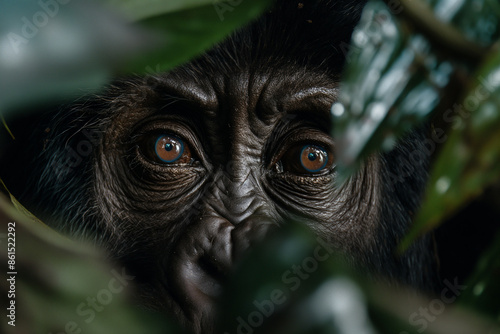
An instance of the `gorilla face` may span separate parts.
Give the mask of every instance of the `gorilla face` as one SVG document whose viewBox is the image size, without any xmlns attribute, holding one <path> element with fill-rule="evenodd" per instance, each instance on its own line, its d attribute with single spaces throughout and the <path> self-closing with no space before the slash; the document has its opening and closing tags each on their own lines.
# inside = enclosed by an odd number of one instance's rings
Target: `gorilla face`
<svg viewBox="0 0 500 334">
<path fill-rule="evenodd" d="M 113 259 L 123 264 L 136 278 L 142 303 L 153 309 L 172 314 L 187 328 L 208 333 L 213 330 L 214 303 L 233 264 L 248 247 L 264 236 L 267 231 L 292 219 L 301 221 L 343 253 L 355 264 L 374 274 L 382 274 L 390 279 L 420 287 L 429 281 L 429 272 L 425 270 L 430 258 L 427 241 L 423 239 L 402 257 L 395 257 L 392 252 L 407 229 L 425 183 L 425 168 L 413 174 L 400 183 L 392 185 L 391 180 L 409 151 L 422 149 L 422 133 L 416 132 L 389 154 L 369 157 L 357 175 L 340 187 L 335 184 L 335 142 L 330 135 L 331 125 L 330 107 L 335 100 L 344 56 L 337 45 L 348 40 L 363 3 L 352 1 L 314 1 L 301 7 L 292 2 L 279 1 L 274 10 L 196 59 L 168 73 L 117 80 L 102 96 L 73 105 L 33 126 L 34 139 L 23 145 L 24 158 L 10 159 L 20 164 L 15 168 L 2 170 L 2 175 L 20 173 L 28 166 L 31 179 L 17 194 L 29 208 L 56 228 L 74 236 L 93 240 L 106 248 Z M 26 164 L 26 156 L 38 157 Z"/>
<path fill-rule="evenodd" d="M 164 75 L 135 82 L 128 88 L 121 88 L 120 97 L 109 110 L 111 115 L 93 164 L 91 173 L 95 178 L 91 195 L 111 230 L 120 231 L 109 236 L 121 259 L 141 279 L 155 278 L 146 288 L 155 306 L 167 305 L 181 318 L 199 323 L 211 318 L 212 304 L 227 273 L 238 256 L 269 229 L 297 216 L 314 230 L 329 237 L 336 246 L 350 253 L 372 248 L 378 217 L 379 180 L 377 174 L 359 176 L 340 189 L 334 186 L 335 170 L 334 142 L 329 134 L 330 122 L 329 109 L 335 98 L 337 81 L 325 75 L 307 71 L 291 78 L 284 75 L 298 71 L 285 68 L 261 71 L 243 69 L 230 75 L 217 74 L 201 79 L 183 75 L 180 70 Z M 365 169 L 377 170 L 377 160 L 371 159 Z M 147 96 L 138 96 L 148 90 Z"/>
</svg>

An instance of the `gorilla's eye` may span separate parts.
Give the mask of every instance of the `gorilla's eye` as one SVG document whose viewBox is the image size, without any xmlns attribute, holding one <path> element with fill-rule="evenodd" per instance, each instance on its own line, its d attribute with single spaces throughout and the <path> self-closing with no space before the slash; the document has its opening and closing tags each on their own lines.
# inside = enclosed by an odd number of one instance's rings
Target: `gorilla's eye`
<svg viewBox="0 0 500 334">
<path fill-rule="evenodd" d="M 172 163 L 178 161 L 182 156 L 184 152 L 184 142 L 175 136 L 161 135 L 156 139 L 155 150 L 156 156 L 162 161 L 168 163 Z"/>
<path fill-rule="evenodd" d="M 142 155 L 152 162 L 165 165 L 191 165 L 194 161 L 189 144 L 184 139 L 172 134 L 160 133 L 162 134 L 156 134 L 147 135 L 140 141 L 139 148 Z"/>
<path fill-rule="evenodd" d="M 305 145 L 302 149 L 300 156 L 300 160 L 302 167 L 309 172 L 313 173 L 321 171 L 326 165 L 328 161 L 328 153 L 321 147 L 314 145 Z"/>
<path fill-rule="evenodd" d="M 309 144 L 300 144 L 292 147 L 285 151 L 277 163 L 276 168 L 278 172 L 290 172 L 296 174 L 320 174 L 327 173 L 333 164 L 333 153 L 324 147 L 319 145 Z"/>
</svg>

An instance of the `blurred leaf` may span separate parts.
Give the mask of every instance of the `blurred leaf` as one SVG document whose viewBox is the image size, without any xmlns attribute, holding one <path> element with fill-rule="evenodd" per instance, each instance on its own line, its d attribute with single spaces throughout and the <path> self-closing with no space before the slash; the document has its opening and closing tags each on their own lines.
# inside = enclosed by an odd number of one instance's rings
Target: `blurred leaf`
<svg viewBox="0 0 500 334">
<path fill-rule="evenodd" d="M 2 122 L 2 124 L 12 139 L 15 139 L 15 137 L 9 127 L 3 115 L 0 110 L 0 118 Z"/>
<path fill-rule="evenodd" d="M 426 197 L 416 218 L 414 226 L 403 246 L 408 245 L 414 237 L 436 226 L 476 196 L 480 195 L 485 187 L 500 179 L 500 120 L 500 52 L 497 52 L 481 69 L 477 74 L 469 93 L 462 102 L 461 106 L 465 112 L 461 118 L 457 117 L 450 133 L 442 150 L 433 167 L 427 189 Z"/>
<path fill-rule="evenodd" d="M 237 1 L 192 1 L 183 1 L 181 6 L 179 2 L 164 2 L 150 1 L 158 10 L 154 12 L 149 10 L 138 11 L 137 17 L 144 17 L 140 23 L 158 33 L 163 41 L 163 47 L 159 50 L 138 61 L 134 64 L 128 67 L 128 70 L 150 73 L 165 71 L 185 62 L 209 48 L 229 35 L 232 31 L 253 19 L 257 18 L 273 2 L 269 0 Z M 126 7 L 130 9 L 139 7 L 138 1 L 128 1 Z M 122 6 L 117 3 L 118 7 Z"/>
<path fill-rule="evenodd" d="M 460 334 L 481 333 L 500 334 L 500 327 L 463 308 L 450 304 L 451 296 L 446 295 L 448 303 L 439 300 L 440 295 L 431 299 L 424 297 L 413 291 L 384 284 L 356 273 L 323 239 L 313 236 L 311 232 L 298 224 L 288 224 L 279 228 L 279 233 L 270 236 L 259 246 L 254 248 L 238 266 L 235 273 L 231 276 L 220 305 L 220 332 L 229 333 L 247 333 L 330 334 L 366 334 L 387 333 L 414 334 L 423 332 L 422 327 L 425 323 L 426 333 L 445 334 Z M 435 310 L 439 301 L 444 305 L 437 315 L 428 310 Z"/>
<path fill-rule="evenodd" d="M 34 215 L 21 204 L 9 190 L 2 179 L 0 177 L 0 184 L 8 194 L 10 198 L 11 202 L 15 209 L 34 222 L 43 226 L 46 228 L 50 228 L 45 224 L 38 218 Z"/>
<path fill-rule="evenodd" d="M 0 111 L 8 112 L 17 107 L 65 97 L 69 94 L 82 95 L 98 88 L 107 82 L 111 71 L 138 54 L 151 49 L 156 44 L 153 36 L 140 28 L 131 26 L 122 19 L 92 2 L 75 0 L 63 5 L 56 1 L 48 2 L 28 1 L 3 1 L 0 5 Z"/>
<path fill-rule="evenodd" d="M 152 314 L 147 314 L 126 302 L 134 282 L 132 277 L 127 277 L 122 268 L 113 268 L 102 260 L 103 255 L 89 247 L 72 242 L 49 229 L 44 228 L 28 219 L 15 209 L 1 193 L 0 196 L 0 220 L 2 224 L 2 230 L 0 235 L 2 271 L 0 283 L 0 292 L 3 296 L 1 304 L 4 310 L 11 306 L 11 300 L 15 300 L 15 327 L 7 324 L 13 319 L 8 317 L 3 319 L 0 326 L 2 333 L 48 333 L 77 332 L 77 328 L 86 333 L 158 333 L 179 332 L 176 328 Z M 15 283 L 15 298 L 7 297 L 11 290 L 11 281 Z M 15 233 L 15 256 L 12 252 L 13 235 L 8 232 Z M 8 267 L 8 260 L 15 261 L 12 268 Z M 96 302 L 97 307 L 89 306 L 92 299 Z M 15 226 L 15 232 L 7 230 Z"/>
<path fill-rule="evenodd" d="M 357 315 L 357 320 L 348 324 L 351 333 L 363 333 L 359 329 L 370 325 L 359 322 L 360 317 L 365 307 L 361 290 L 357 287 L 357 283 L 351 279 L 346 265 L 323 238 L 312 236 L 311 231 L 296 223 L 280 227 L 279 232 L 274 234 L 252 250 L 240 264 L 226 287 L 222 301 L 220 323 L 222 328 L 220 332 L 257 333 L 346 333 L 341 329 L 336 327 L 345 315 L 344 311 Z M 358 303 L 351 308 L 344 302 L 351 297 Z M 339 311 L 334 308 L 343 305 Z"/>
<path fill-rule="evenodd" d="M 413 334 L 422 333 L 445 334 L 468 334 L 477 333 L 500 334 L 500 328 L 497 323 L 485 318 L 480 314 L 473 312 L 459 303 L 457 297 L 450 288 L 446 288 L 439 294 L 429 298 L 422 296 L 411 291 L 372 284 L 366 291 L 372 321 L 380 333 L 386 333 Z M 468 287 L 463 287 L 466 292 Z"/>
<path fill-rule="evenodd" d="M 460 301 L 463 305 L 473 309 L 479 313 L 490 317 L 500 324 L 500 285 L 497 283 L 500 282 L 500 234 L 498 234 L 494 241 L 487 251 L 483 254 L 478 262 L 474 273 L 468 280 L 467 285 L 471 288 L 464 291 Z"/>
<path fill-rule="evenodd" d="M 463 80 L 486 54 L 485 45 L 489 46 L 498 36 L 500 12 L 498 3 L 488 0 L 454 3 L 444 0 L 431 2 L 437 17 L 432 16 L 432 10 L 422 2 L 402 0 L 399 11 L 406 20 L 399 20 L 392 16 L 385 4 L 380 1 L 369 2 L 365 8 L 360 22 L 352 37 L 352 46 L 347 58 L 348 64 L 342 85 L 339 102 L 332 107 L 334 127 L 333 133 L 337 140 L 338 146 L 337 166 L 342 180 L 355 170 L 361 159 L 375 151 L 392 149 L 399 138 L 445 104 L 454 100 L 467 82 Z M 474 42 L 461 35 L 474 38 Z M 475 25 L 474 21 L 485 23 Z M 444 23 L 451 22 L 453 26 Z"/>
<path fill-rule="evenodd" d="M 142 26 L 129 24 L 121 17 L 93 2 L 75 0 L 63 5 L 56 2 L 40 2 L 31 0 L 24 2 L 1 2 L 0 10 L 0 110 L 8 112 L 17 107 L 48 101 L 87 94 L 103 86 L 109 79 L 114 71 L 126 69 L 140 73 L 150 73 L 167 70 L 186 61 L 220 41 L 236 28 L 257 17 L 272 2 L 268 0 L 214 2 L 210 1 L 129 1 L 123 2 L 111 1 L 105 2 L 108 6 L 124 13 L 132 20 L 142 19 Z"/>
<path fill-rule="evenodd" d="M 215 5 L 223 0 L 171 0 L 167 1 L 157 0 L 104 0 L 102 3 L 106 6 L 117 10 L 127 18 L 133 21 L 138 21 L 153 17 L 191 9 L 209 5 L 215 9 Z M 234 0 L 232 1 L 224 1 L 229 4 L 232 8 L 238 6 L 242 1 Z"/>
</svg>

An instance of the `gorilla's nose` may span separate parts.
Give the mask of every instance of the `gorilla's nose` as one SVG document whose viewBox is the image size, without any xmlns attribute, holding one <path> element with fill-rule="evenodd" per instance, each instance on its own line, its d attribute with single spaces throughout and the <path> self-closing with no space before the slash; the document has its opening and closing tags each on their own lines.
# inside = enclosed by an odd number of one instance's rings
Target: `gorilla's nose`
<svg viewBox="0 0 500 334">
<path fill-rule="evenodd" d="M 263 217 L 250 217 L 236 225 L 219 216 L 203 217 L 197 222 L 190 226 L 175 248 L 174 252 L 170 256 L 169 274 L 172 280 L 168 283 L 181 308 L 186 314 L 188 318 L 195 319 L 195 322 L 202 323 L 214 320 L 214 303 L 218 297 L 235 261 L 252 245 L 263 238 L 274 224 Z"/>
<path fill-rule="evenodd" d="M 224 219 L 215 218 L 206 218 L 191 226 L 185 233 L 176 246 L 174 254 L 171 254 L 172 274 L 178 278 L 178 283 L 191 295 L 197 300 L 199 299 L 212 298 L 218 295 L 220 287 L 219 283 L 224 281 L 232 265 L 233 260 L 232 255 L 233 252 L 232 233 L 234 226 Z"/>
</svg>

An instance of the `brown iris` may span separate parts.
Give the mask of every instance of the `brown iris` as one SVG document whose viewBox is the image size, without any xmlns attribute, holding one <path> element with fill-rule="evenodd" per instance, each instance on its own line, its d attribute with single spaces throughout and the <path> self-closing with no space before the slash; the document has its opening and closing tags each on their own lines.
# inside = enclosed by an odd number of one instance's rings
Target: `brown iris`
<svg viewBox="0 0 500 334">
<path fill-rule="evenodd" d="M 277 170 L 283 172 L 287 171 L 297 174 L 319 174 L 328 170 L 333 164 L 333 153 L 327 150 L 322 146 L 311 144 L 304 145 L 293 146 L 284 153 L 276 165 Z"/>
<path fill-rule="evenodd" d="M 178 162 L 183 156 L 185 149 L 183 141 L 177 137 L 169 135 L 160 135 L 157 139 L 155 145 L 155 151 L 156 155 L 162 162 L 171 163 Z"/>
<path fill-rule="evenodd" d="M 322 148 L 318 146 L 314 145 L 305 145 L 302 149 L 300 156 L 300 161 L 303 168 L 309 172 L 318 172 L 325 168 L 327 164 L 328 160 L 328 155 L 326 151 Z"/>
</svg>

